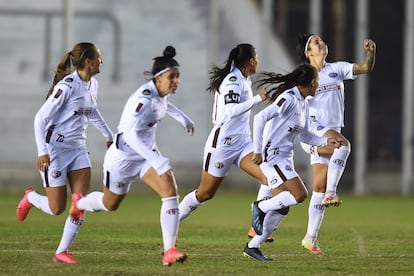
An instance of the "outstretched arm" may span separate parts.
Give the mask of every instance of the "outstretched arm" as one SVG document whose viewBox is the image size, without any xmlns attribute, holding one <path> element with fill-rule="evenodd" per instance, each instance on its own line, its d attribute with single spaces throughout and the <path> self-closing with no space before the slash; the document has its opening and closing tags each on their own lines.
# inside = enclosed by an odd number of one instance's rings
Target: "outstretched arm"
<svg viewBox="0 0 414 276">
<path fill-rule="evenodd" d="M 354 64 L 353 69 L 353 73 L 354 75 L 365 74 L 370 73 L 373 69 L 375 64 L 376 48 L 376 44 L 374 41 L 370 40 L 364 40 L 364 48 L 366 51 L 366 55 L 363 63 L 358 63 Z"/>
</svg>

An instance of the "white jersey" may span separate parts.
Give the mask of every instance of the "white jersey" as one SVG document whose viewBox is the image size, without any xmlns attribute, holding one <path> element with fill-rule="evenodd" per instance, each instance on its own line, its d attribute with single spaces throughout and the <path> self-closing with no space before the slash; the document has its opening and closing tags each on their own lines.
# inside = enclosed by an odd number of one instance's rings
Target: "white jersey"
<svg viewBox="0 0 414 276">
<path fill-rule="evenodd" d="M 311 119 L 318 122 L 321 125 L 328 128 L 339 128 L 344 126 L 344 80 L 355 79 L 356 77 L 353 73 L 353 64 L 346 62 L 336 62 L 332 63 L 326 63 L 321 72 L 319 72 L 319 86 L 314 97 L 307 97 L 309 105 L 309 114 Z"/>
<path fill-rule="evenodd" d="M 112 132 L 98 110 L 97 104 L 98 84 L 97 80 L 94 78 L 87 82 L 82 80 L 76 71 L 66 76 L 59 82 L 55 86 L 52 93 L 41 107 L 35 116 L 34 125 L 37 148 L 39 156 L 48 154 L 47 146 L 62 148 L 86 148 L 86 132 L 89 121 L 103 134 L 107 141 L 112 141 L 113 137 Z"/>
<path fill-rule="evenodd" d="M 327 138 L 316 136 L 312 134 L 308 131 L 307 118 L 308 112 L 307 104 L 300 93 L 296 87 L 285 91 L 279 95 L 273 103 L 254 116 L 253 137 L 254 153 L 264 153 L 264 161 L 272 164 L 281 159 L 293 158 L 294 147 L 296 136 L 302 141 L 313 145 L 322 146 L 327 146 Z"/>
<path fill-rule="evenodd" d="M 140 160 L 144 159 L 151 160 L 155 169 L 165 160 L 152 150 L 157 150 L 156 143 L 156 128 L 159 121 L 164 118 L 167 114 L 179 122 L 185 129 L 191 129 L 195 126 L 192 120 L 180 110 L 168 101 L 168 95 L 160 97 L 157 89 L 152 80 L 139 87 L 137 91 L 130 96 L 125 105 L 122 113 L 118 127 L 118 135 L 115 143 L 123 158 L 131 160 Z"/>
<path fill-rule="evenodd" d="M 251 85 L 252 85 L 250 77 L 244 77 L 241 72 L 237 67 L 234 67 L 221 83 L 219 90 L 215 92 L 215 96 L 212 116 L 214 127 L 213 131 L 219 130 L 219 134 L 215 142 L 218 144 L 224 143 L 226 139 L 229 143 L 229 138 L 232 144 L 239 144 L 236 142 L 244 142 L 246 139 L 251 140 L 250 122 L 250 111 L 252 107 L 262 101 L 260 95 L 253 96 Z"/>
</svg>

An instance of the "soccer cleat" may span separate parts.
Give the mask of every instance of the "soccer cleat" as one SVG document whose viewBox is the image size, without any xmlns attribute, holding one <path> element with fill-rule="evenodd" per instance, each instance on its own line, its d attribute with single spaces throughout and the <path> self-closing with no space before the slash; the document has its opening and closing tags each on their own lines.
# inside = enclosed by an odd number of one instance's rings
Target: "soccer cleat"
<svg viewBox="0 0 414 276">
<path fill-rule="evenodd" d="M 19 221 L 24 221 L 27 216 L 29 212 L 31 207 L 33 206 L 29 201 L 27 197 L 27 196 L 29 193 L 35 191 L 31 188 L 27 188 L 29 189 L 26 189 L 23 196 L 16 209 L 16 215 Z"/>
<path fill-rule="evenodd" d="M 303 247 L 309 250 L 311 254 L 323 254 L 323 252 L 319 246 L 318 241 L 315 239 L 310 238 L 312 237 L 305 237 L 302 241 L 301 243 Z"/>
<path fill-rule="evenodd" d="M 254 227 L 250 227 L 249 231 L 248 232 L 248 236 L 249 238 L 253 238 L 256 234 L 256 233 L 253 228 Z M 268 236 L 270 237 L 267 237 L 266 241 L 264 241 L 270 243 L 274 241 L 274 238 L 272 236 Z"/>
<path fill-rule="evenodd" d="M 252 206 L 252 225 L 253 229 L 258 235 L 262 235 L 263 229 L 263 223 L 265 215 L 265 213 L 258 207 L 258 203 L 261 201 L 255 201 Z"/>
<path fill-rule="evenodd" d="M 72 257 L 72 253 L 68 251 L 66 251 L 59 253 L 55 254 L 52 260 L 53 262 L 58 263 L 56 262 L 72 264 L 76 264 L 80 263 L 80 261 L 75 259 Z"/>
<path fill-rule="evenodd" d="M 340 200 L 336 194 L 329 194 L 325 195 L 324 199 L 323 199 L 321 204 L 326 207 L 328 207 L 332 206 L 337 207 L 341 205 L 342 204 L 342 200 Z"/>
<path fill-rule="evenodd" d="M 77 202 L 83 197 L 78 193 L 73 193 L 72 196 L 72 201 L 69 213 L 72 219 L 77 220 L 81 219 L 83 216 L 85 211 L 77 209 Z"/>
<path fill-rule="evenodd" d="M 163 259 L 162 259 L 164 267 L 165 266 L 170 266 L 175 262 L 179 262 L 183 263 L 187 258 L 188 257 L 187 254 L 180 252 L 174 247 L 172 247 L 163 254 Z"/>
<path fill-rule="evenodd" d="M 247 243 L 243 251 L 243 255 L 249 258 L 261 261 L 273 261 L 273 259 L 268 257 L 264 256 L 258 248 L 249 248 Z"/>
</svg>

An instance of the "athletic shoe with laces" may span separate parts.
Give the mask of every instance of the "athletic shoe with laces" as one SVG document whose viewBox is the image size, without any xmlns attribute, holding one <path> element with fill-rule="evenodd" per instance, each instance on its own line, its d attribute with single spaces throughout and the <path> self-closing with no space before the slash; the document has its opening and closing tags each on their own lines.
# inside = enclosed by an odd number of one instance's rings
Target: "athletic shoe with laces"
<svg viewBox="0 0 414 276">
<path fill-rule="evenodd" d="M 328 207 L 332 206 L 337 207 L 341 205 L 342 203 L 342 199 L 341 201 L 335 193 L 331 194 L 326 194 L 321 204 L 326 207 Z"/>
<path fill-rule="evenodd" d="M 302 241 L 301 243 L 303 247 L 309 250 L 311 254 L 323 254 L 323 252 L 319 246 L 317 239 L 314 239 L 310 237 L 305 237 Z"/>
<path fill-rule="evenodd" d="M 77 209 L 77 202 L 82 198 L 81 194 L 77 193 L 73 193 L 72 195 L 72 199 L 71 206 L 69 212 L 70 215 L 72 219 L 77 220 L 81 219 L 83 216 L 85 211 Z"/>
<path fill-rule="evenodd" d="M 258 248 L 249 248 L 247 243 L 243 251 L 243 255 L 249 258 L 261 261 L 273 261 L 273 259 L 268 257 L 264 256 Z"/>
<path fill-rule="evenodd" d="M 172 247 L 163 254 L 163 259 L 162 257 L 163 265 L 166 266 L 170 266 L 174 263 L 176 262 L 180 262 L 182 263 L 187 259 L 188 255 L 179 251 L 174 247 Z"/>
<path fill-rule="evenodd" d="M 256 234 L 256 233 L 253 228 L 254 227 L 250 227 L 249 231 L 248 232 L 248 236 L 249 238 L 253 238 Z M 270 243 L 272 243 L 274 240 L 275 239 L 271 236 L 268 236 L 265 242 Z"/>
<path fill-rule="evenodd" d="M 260 209 L 258 205 L 260 201 L 255 201 L 252 206 L 252 225 L 253 229 L 258 235 L 262 235 L 263 229 L 263 223 L 265 215 L 265 213 Z"/>
<path fill-rule="evenodd" d="M 72 264 L 76 264 L 80 263 L 80 261 L 75 259 L 72 257 L 72 253 L 68 251 L 66 251 L 59 253 L 55 254 L 52 260 L 53 262 L 58 263 L 56 262 Z"/>
<path fill-rule="evenodd" d="M 25 220 L 29 212 L 31 207 L 33 206 L 29 201 L 27 197 L 29 193 L 35 191 L 31 188 L 27 188 L 25 191 L 23 196 L 18 205 L 16 209 L 16 215 L 18 219 L 18 220 L 23 221 Z"/>
</svg>

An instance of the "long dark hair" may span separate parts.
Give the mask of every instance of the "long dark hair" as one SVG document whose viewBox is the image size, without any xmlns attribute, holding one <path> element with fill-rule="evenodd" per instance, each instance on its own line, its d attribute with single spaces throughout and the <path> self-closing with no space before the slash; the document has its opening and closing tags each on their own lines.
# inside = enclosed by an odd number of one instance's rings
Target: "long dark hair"
<svg viewBox="0 0 414 276">
<path fill-rule="evenodd" d="M 92 43 L 86 42 L 82 42 L 75 45 L 72 50 L 66 53 L 60 62 L 57 66 L 52 84 L 48 91 L 46 99 L 52 94 L 54 87 L 59 81 L 63 79 L 63 77 L 73 72 L 74 69 L 83 69 L 85 65 L 85 61 L 88 57 L 88 59 L 95 59 L 97 52 L 97 47 Z"/>
<path fill-rule="evenodd" d="M 306 86 L 310 84 L 312 80 L 317 79 L 318 75 L 316 68 L 309 64 L 300 65 L 290 73 L 285 75 L 277 73 L 269 72 L 264 72 L 260 73 L 258 78 L 255 83 L 259 86 L 266 86 L 267 90 L 267 97 L 269 100 L 269 102 L 274 102 L 279 95 L 284 91 L 297 86 Z"/>
<path fill-rule="evenodd" d="M 228 58 L 224 67 L 220 68 L 217 66 L 213 66 L 212 70 L 209 72 L 210 78 L 210 84 L 206 91 L 213 92 L 218 90 L 220 85 L 226 76 L 228 74 L 229 74 L 232 68 L 232 65 L 240 69 L 241 68 L 248 63 L 251 58 L 255 58 L 256 54 L 256 49 L 250 44 L 245 43 L 238 45 L 230 51 Z"/>
<path fill-rule="evenodd" d="M 309 63 L 309 61 L 304 52 L 305 52 L 305 50 L 309 50 L 309 46 L 307 49 L 305 49 L 306 45 L 306 44 L 311 36 L 315 34 L 299 34 L 297 35 L 296 48 L 296 53 L 298 57 L 299 61 L 299 63 Z"/>
</svg>

